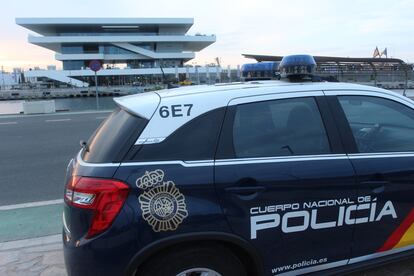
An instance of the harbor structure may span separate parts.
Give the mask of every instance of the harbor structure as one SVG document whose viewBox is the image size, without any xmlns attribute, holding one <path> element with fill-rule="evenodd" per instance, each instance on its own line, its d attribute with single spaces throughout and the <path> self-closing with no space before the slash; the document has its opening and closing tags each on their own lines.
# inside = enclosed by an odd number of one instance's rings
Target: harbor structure
<svg viewBox="0 0 414 276">
<path fill-rule="evenodd" d="M 414 73 L 412 64 L 408 64 L 402 60 L 397 58 L 377 57 L 348 57 L 326 56 L 313 56 L 317 65 L 315 74 L 323 80 L 355 83 L 374 86 L 389 89 L 414 89 Z M 278 64 L 283 58 L 283 56 L 277 56 L 250 54 L 243 54 L 244 57 L 256 60 L 258 63 L 253 66 L 257 72 L 246 70 L 242 70 L 243 78 L 263 76 L 263 65 L 267 65 L 270 69 L 272 64 Z M 258 71 L 257 68 L 262 69 L 262 71 Z M 276 72 L 273 69 L 272 73 Z M 258 67 L 262 64 L 261 68 Z M 249 69 L 247 66 L 245 69 Z"/>
<path fill-rule="evenodd" d="M 13 87 L 18 85 L 24 81 L 23 74 L 23 70 L 20 68 L 13 68 L 13 72 L 7 72 L 2 68 L 4 67 L 0 67 L 0 90 L 3 90 L 13 88 Z"/>
</svg>

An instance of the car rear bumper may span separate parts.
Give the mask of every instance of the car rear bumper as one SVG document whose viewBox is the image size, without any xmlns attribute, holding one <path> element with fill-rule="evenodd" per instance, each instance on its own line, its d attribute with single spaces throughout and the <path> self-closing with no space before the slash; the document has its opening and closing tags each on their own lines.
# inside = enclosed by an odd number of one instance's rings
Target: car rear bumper
<svg viewBox="0 0 414 276">
<path fill-rule="evenodd" d="M 111 240 L 111 237 L 98 237 L 89 241 L 71 241 L 66 239 L 66 235 L 64 230 L 63 237 L 64 235 L 63 247 L 64 259 L 68 276 L 90 276 L 123 275 L 125 274 L 125 270 L 133 255 L 134 250 L 131 247 L 131 243 L 126 241 L 126 242 L 119 243 L 115 237 Z"/>
</svg>

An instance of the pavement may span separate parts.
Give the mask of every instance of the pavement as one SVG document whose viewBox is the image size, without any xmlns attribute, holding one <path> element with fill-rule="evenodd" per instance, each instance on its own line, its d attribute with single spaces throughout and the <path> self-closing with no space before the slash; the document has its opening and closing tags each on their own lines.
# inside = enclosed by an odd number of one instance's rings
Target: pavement
<svg viewBox="0 0 414 276">
<path fill-rule="evenodd" d="M 9 276 L 19 275 L 32 276 L 67 276 L 64 264 L 62 248 L 61 235 L 54 235 L 45 237 L 31 239 L 0 243 L 0 275 Z"/>
</svg>

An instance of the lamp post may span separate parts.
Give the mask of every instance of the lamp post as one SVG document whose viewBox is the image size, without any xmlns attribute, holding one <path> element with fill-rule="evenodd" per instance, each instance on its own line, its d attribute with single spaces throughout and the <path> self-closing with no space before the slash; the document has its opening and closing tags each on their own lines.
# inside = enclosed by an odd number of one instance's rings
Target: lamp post
<svg viewBox="0 0 414 276">
<path fill-rule="evenodd" d="M 5 83 L 4 74 L 3 65 L 1 68 L 2 80 L 2 84 L 1 89 L 5 89 Z"/>
<path fill-rule="evenodd" d="M 97 73 L 102 67 L 102 65 L 100 61 L 98 60 L 93 60 L 89 63 L 89 67 L 93 72 L 94 70 L 95 84 L 96 102 L 97 110 L 99 110 L 99 103 L 98 88 Z"/>
</svg>

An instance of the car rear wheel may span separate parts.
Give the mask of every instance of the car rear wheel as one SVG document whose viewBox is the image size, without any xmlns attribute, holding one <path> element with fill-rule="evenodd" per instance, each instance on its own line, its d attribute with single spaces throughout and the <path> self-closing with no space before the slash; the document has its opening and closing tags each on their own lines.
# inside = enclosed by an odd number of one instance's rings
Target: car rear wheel
<svg viewBox="0 0 414 276">
<path fill-rule="evenodd" d="M 152 257 L 140 268 L 136 272 L 135 276 L 246 276 L 246 272 L 240 259 L 230 250 L 226 246 L 218 245 L 201 245 L 187 246 L 183 248 L 178 246 L 171 249 L 164 253 L 159 254 Z"/>
<path fill-rule="evenodd" d="M 205 268 L 191 268 L 193 269 L 188 269 L 184 271 L 177 274 L 176 276 L 193 276 L 195 275 L 200 276 L 222 276 L 220 273 L 211 269 Z"/>
</svg>

